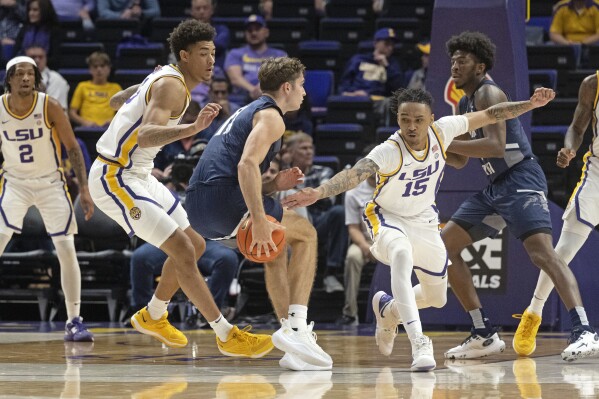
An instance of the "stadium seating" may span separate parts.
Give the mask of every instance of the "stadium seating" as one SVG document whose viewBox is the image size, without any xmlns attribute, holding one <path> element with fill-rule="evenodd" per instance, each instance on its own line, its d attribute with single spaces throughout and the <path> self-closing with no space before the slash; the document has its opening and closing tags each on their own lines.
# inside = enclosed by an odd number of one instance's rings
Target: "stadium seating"
<svg viewBox="0 0 599 399">
<path fill-rule="evenodd" d="M 312 117 L 321 117 L 326 116 L 327 108 L 327 103 L 328 97 L 334 92 L 334 76 L 332 71 L 328 70 L 310 70 L 310 69 L 305 72 L 305 80 L 304 87 L 312 107 Z"/>
</svg>

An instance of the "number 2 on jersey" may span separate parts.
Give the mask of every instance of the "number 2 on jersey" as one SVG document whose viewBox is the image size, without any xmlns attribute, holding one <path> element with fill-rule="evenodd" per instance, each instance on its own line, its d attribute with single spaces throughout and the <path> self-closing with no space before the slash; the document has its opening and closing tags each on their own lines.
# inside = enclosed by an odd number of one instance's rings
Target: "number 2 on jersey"
<svg viewBox="0 0 599 399">
<path fill-rule="evenodd" d="M 29 144 L 24 144 L 20 146 L 19 145 L 20 159 L 22 163 L 29 163 L 33 162 L 33 156 L 32 154 L 33 150 L 31 145 Z"/>
</svg>

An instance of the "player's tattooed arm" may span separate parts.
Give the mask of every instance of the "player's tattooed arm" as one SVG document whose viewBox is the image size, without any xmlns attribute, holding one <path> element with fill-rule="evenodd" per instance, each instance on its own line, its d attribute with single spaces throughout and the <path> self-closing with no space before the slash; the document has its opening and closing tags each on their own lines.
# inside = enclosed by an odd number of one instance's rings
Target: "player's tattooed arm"
<svg viewBox="0 0 599 399">
<path fill-rule="evenodd" d="M 482 111 L 475 112 L 464 114 L 468 118 L 470 131 L 492 124 L 509 119 L 515 118 L 523 114 L 536 108 L 544 106 L 555 97 L 555 93 L 552 89 L 540 88 L 536 89 L 530 100 L 526 101 L 512 102 L 503 102 L 492 106 Z"/>
<path fill-rule="evenodd" d="M 187 130 L 191 131 L 189 125 L 180 125 L 169 127 L 157 125 L 155 127 L 149 124 L 145 126 L 143 137 L 139 137 L 138 141 L 141 148 L 163 146 L 178 140 L 183 137 L 190 136 L 183 131 Z M 191 134 L 197 133 L 194 129 Z"/>
<path fill-rule="evenodd" d="M 501 121 L 514 118 L 533 109 L 533 108 L 529 101 L 522 101 L 520 102 L 511 102 L 498 104 L 487 109 L 486 112 L 496 121 Z"/>
<path fill-rule="evenodd" d="M 118 110 L 132 95 L 136 93 L 141 84 L 137 84 L 126 89 L 120 91 L 114 95 L 110 99 L 110 107 L 115 110 Z"/>
<path fill-rule="evenodd" d="M 80 186 L 88 187 L 88 182 L 85 164 L 83 157 L 82 152 L 79 146 L 77 146 L 67 150 L 68 156 Z"/>
<path fill-rule="evenodd" d="M 356 163 L 351 169 L 344 170 L 338 173 L 318 188 L 320 199 L 331 197 L 347 191 L 357 186 L 358 184 L 377 172 L 379 168 L 375 162 L 367 158 L 363 158 Z"/>
</svg>

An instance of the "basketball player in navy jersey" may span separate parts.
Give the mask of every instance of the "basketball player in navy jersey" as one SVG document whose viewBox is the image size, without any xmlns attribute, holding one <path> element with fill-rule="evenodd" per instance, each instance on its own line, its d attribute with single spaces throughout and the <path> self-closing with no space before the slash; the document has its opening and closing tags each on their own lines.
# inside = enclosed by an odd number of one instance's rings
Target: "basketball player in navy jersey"
<svg viewBox="0 0 599 399">
<path fill-rule="evenodd" d="M 6 93 L 1 97 L 0 116 L 2 123 L 1 147 L 4 160 L 0 174 L 0 255 L 4 251 L 13 233 L 21 233 L 24 216 L 30 206 L 36 206 L 39 210 L 48 233 L 54 244 L 61 269 L 61 283 L 64 294 L 68 319 L 64 337 L 65 341 L 93 341 L 93 334 L 86 329 L 80 316 L 81 277 L 74 244 L 74 235 L 77 229 L 73 207 L 60 161 L 61 142 L 65 147 L 78 180 L 80 202 L 87 221 L 93 215 L 94 207 L 88 188 L 88 182 L 83 156 L 70 124 L 59 102 L 39 91 L 42 78 L 34 60 L 28 56 L 15 57 L 7 63 L 5 83 Z"/>
<path fill-rule="evenodd" d="M 282 367 L 295 370 L 323 370 L 332 368 L 332 359 L 316 342 L 312 329 L 314 324 L 307 325 L 307 307 L 316 269 L 316 231 L 309 221 L 294 212 L 283 210 L 279 202 L 268 196 L 268 194 L 293 188 L 304 175 L 297 167 L 280 172 L 270 183 L 262 184 L 261 175 L 269 168 L 270 162 L 280 150 L 285 126 L 282 116 L 287 112 L 299 109 L 305 95 L 304 84 L 304 67 L 298 59 L 285 57 L 267 59 L 261 66 L 258 75 L 263 95 L 248 105 L 239 109 L 223 124 L 208 144 L 194 171 L 186 197 L 188 215 L 193 228 L 208 239 L 221 239 L 234 237 L 240 225 L 248 215 L 252 220 L 252 231 L 253 239 L 250 250 L 256 245 L 259 253 L 277 250 L 270 233 L 274 230 L 284 228 L 287 242 L 291 248 L 291 256 L 288 263 L 287 251 L 282 251 L 275 260 L 265 264 L 265 277 L 267 289 L 277 315 L 281 320 L 282 326 L 273 336 L 273 344 L 286 353 L 279 363 Z M 274 216 L 283 226 L 267 220 L 266 215 Z"/>
<path fill-rule="evenodd" d="M 521 240 L 532 262 L 550 277 L 570 315 L 573 327 L 568 346 L 562 353 L 562 359 L 570 361 L 599 353 L 599 338 L 588 322 L 574 275 L 553 249 L 550 216 L 547 200 L 547 186 L 545 176 L 533 154 L 525 133 L 518 118 L 477 129 L 461 140 L 456 140 L 449 146 L 450 159 L 448 163 L 463 166 L 470 156 L 480 158 L 481 164 L 491 183 L 487 187 L 464 202 L 443 229 L 442 235 L 452 264 L 448 272 L 450 285 L 464 308 L 470 315 L 473 324 L 471 334 L 462 344 L 447 351 L 445 357 L 451 359 L 465 359 L 481 357 L 504 351 L 505 345 L 484 313 L 473 283 L 470 271 L 461 255 L 463 249 L 474 242 L 495 235 L 507 225 L 511 233 Z M 451 74 L 457 88 L 464 90 L 466 94 L 459 102 L 460 113 L 475 112 L 507 100 L 506 94 L 492 81 L 486 78 L 486 73 L 494 66 L 495 46 L 486 35 L 478 32 L 464 32 L 451 38 L 446 44 L 448 54 L 451 58 Z"/>
</svg>

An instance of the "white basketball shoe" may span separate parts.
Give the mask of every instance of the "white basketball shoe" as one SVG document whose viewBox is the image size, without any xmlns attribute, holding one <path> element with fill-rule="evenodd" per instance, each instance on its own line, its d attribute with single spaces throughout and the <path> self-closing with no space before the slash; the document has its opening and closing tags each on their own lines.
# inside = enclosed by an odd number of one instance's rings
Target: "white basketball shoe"
<svg viewBox="0 0 599 399">
<path fill-rule="evenodd" d="M 306 363 L 316 366 L 326 367 L 331 368 L 333 363 L 332 358 L 316 343 L 317 337 L 313 330 L 314 323 L 312 322 L 308 325 L 308 329 L 304 331 L 297 331 L 292 329 L 288 319 L 281 319 L 282 327 L 272 335 L 272 341 L 275 346 L 282 351 L 296 356 L 301 360 Z"/>
</svg>

